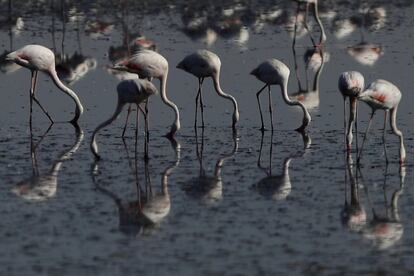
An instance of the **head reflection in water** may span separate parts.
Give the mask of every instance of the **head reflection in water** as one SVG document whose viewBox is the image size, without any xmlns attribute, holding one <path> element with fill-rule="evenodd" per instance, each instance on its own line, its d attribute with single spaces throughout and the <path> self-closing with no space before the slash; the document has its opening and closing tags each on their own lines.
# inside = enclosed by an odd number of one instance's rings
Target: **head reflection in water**
<svg viewBox="0 0 414 276">
<path fill-rule="evenodd" d="M 53 125 L 51 125 L 35 145 L 31 134 L 31 156 L 33 173 L 31 177 L 16 184 L 16 187 L 12 191 L 13 193 L 26 200 L 36 202 L 45 201 L 55 196 L 57 191 L 59 173 L 62 168 L 63 162 L 69 159 L 78 149 L 83 139 L 84 135 L 83 131 L 78 125 L 73 125 L 76 133 L 75 136 L 76 138 L 74 144 L 68 149 L 64 150 L 52 164 L 50 169 L 44 173 L 39 172 L 37 161 L 37 149 Z"/>
<path fill-rule="evenodd" d="M 351 154 L 347 154 L 346 162 L 345 175 L 345 203 L 341 213 L 341 218 L 342 224 L 350 230 L 356 232 L 360 231 L 366 226 L 367 216 L 363 205 L 361 204 L 359 191 L 360 187 L 360 183 L 359 170 L 356 170 L 355 175 L 354 173 L 353 162 Z M 348 176 L 350 180 L 349 186 L 350 188 L 350 201 L 348 201 Z"/>
<path fill-rule="evenodd" d="M 270 146 L 269 157 L 269 168 L 263 167 L 261 159 L 262 155 L 262 151 L 264 142 L 264 133 L 262 133 L 262 136 L 258 159 L 257 166 L 266 173 L 266 177 L 261 179 L 251 187 L 262 195 L 267 198 L 278 201 L 279 200 L 283 200 L 287 198 L 291 192 L 292 186 L 289 174 L 289 167 L 292 159 L 297 158 L 303 157 L 307 150 L 311 144 L 311 140 L 310 136 L 306 133 L 302 132 L 301 134 L 304 144 L 304 149 L 302 153 L 298 153 L 292 154 L 284 159 L 282 167 L 282 173 L 277 175 L 272 173 L 272 164 L 273 142 L 273 132 L 271 132 Z"/>
<path fill-rule="evenodd" d="M 373 183 L 366 182 L 363 177 L 361 168 L 358 166 L 354 168 L 351 155 L 347 153 L 345 173 L 345 204 L 341 214 L 342 224 L 352 231 L 361 234 L 363 238 L 371 242 L 374 247 L 381 250 L 385 250 L 396 244 L 402 237 L 404 230 L 403 224 L 400 221 L 398 206 L 398 201 L 400 196 L 403 192 L 405 175 L 405 167 L 400 167 L 399 175 L 399 185 L 393 192 L 390 201 L 387 197 L 387 187 L 388 165 L 385 167 L 383 184 L 382 189 L 377 189 L 377 191 L 383 191 L 384 195 L 375 194 L 375 198 L 381 198 L 385 204 L 385 214 L 379 214 L 377 208 L 371 198 L 374 194 L 368 191 Z M 365 198 L 372 212 L 372 217 L 370 221 L 361 200 L 360 191 L 363 188 L 365 192 Z M 348 201 L 348 184 L 350 188 L 350 201 Z M 348 183 L 347 177 L 348 175 L 351 183 Z"/>
<path fill-rule="evenodd" d="M 224 161 L 232 157 L 236 154 L 238 148 L 238 144 L 237 131 L 233 133 L 233 146 L 232 151 L 228 153 L 217 159 L 214 169 L 214 175 L 210 176 L 206 174 L 204 167 L 203 159 L 204 147 L 204 129 L 202 129 L 201 135 L 202 136 L 198 138 L 198 133 L 196 128 L 195 136 L 196 142 L 196 146 L 197 158 L 199 162 L 199 176 L 192 178 L 185 184 L 184 189 L 187 194 L 192 197 L 197 199 L 206 204 L 213 204 L 217 202 L 222 200 L 223 196 L 223 189 L 222 174 L 221 176 Z M 199 142 L 200 138 L 201 138 L 201 143 Z"/>
<path fill-rule="evenodd" d="M 168 178 L 174 169 L 179 165 L 180 159 L 180 144 L 174 139 L 170 140 L 176 156 L 175 162 L 164 169 L 161 178 L 161 188 L 159 192 L 154 191 L 151 183 L 150 170 L 148 161 L 145 161 L 145 187 L 142 187 L 138 179 L 138 159 L 136 146 L 135 149 L 134 163 L 130 159 L 127 146 L 124 139 L 124 144 L 129 164 L 135 179 L 137 198 L 132 201 L 126 201 L 122 199 L 109 189 L 100 184 L 97 178 L 98 174 L 98 167 L 97 162 L 93 163 L 91 169 L 92 177 L 96 190 L 113 200 L 118 208 L 119 218 L 119 227 L 122 232 L 133 237 L 139 234 L 149 234 L 153 229 L 158 227 L 163 220 L 167 217 L 170 211 L 171 205 L 170 197 L 168 189 Z"/>
<path fill-rule="evenodd" d="M 393 191 L 390 202 L 388 202 L 386 191 L 387 181 L 387 173 L 388 167 L 387 165 L 384 175 L 384 187 L 383 187 L 385 203 L 385 215 L 379 215 L 373 205 L 372 207 L 373 217 L 368 226 L 363 231 L 363 236 L 368 240 L 370 240 L 375 247 L 381 250 L 385 250 L 396 244 L 402 237 L 404 230 L 403 224 L 400 221 L 398 206 L 398 201 L 401 194 L 403 193 L 405 176 L 405 167 L 400 167 L 399 176 L 399 187 Z"/>
</svg>

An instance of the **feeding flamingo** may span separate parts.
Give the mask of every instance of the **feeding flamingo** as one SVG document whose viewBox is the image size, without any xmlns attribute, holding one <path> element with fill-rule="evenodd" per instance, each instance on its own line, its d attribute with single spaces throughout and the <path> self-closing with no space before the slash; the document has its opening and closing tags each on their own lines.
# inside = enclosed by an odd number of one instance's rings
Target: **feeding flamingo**
<svg viewBox="0 0 414 276">
<path fill-rule="evenodd" d="M 402 132 L 397 128 L 396 121 L 397 115 L 398 105 L 401 99 L 401 93 L 399 89 L 393 84 L 385 80 L 379 79 L 370 84 L 365 91 L 358 95 L 358 100 L 365 102 L 371 107 L 372 111 L 368 124 L 361 147 L 357 161 L 359 163 L 361 157 L 364 144 L 374 115 L 377 109 L 381 109 L 385 110 L 384 127 L 383 132 L 383 136 L 384 150 L 385 148 L 385 139 L 386 123 L 389 111 L 391 112 L 390 117 L 390 123 L 393 133 L 399 137 L 400 141 L 400 164 L 404 164 L 406 157 L 406 153 L 404 145 L 403 136 Z M 388 163 L 388 159 L 385 151 L 386 162 Z"/>
<path fill-rule="evenodd" d="M 31 80 L 30 97 L 30 125 L 32 122 L 32 106 L 33 100 L 36 102 L 52 123 L 54 122 L 51 117 L 36 98 L 35 93 L 37 82 L 38 71 L 42 71 L 48 74 L 52 79 L 57 87 L 72 98 L 76 104 L 75 117 L 70 122 L 74 124 L 76 123 L 83 112 L 83 107 L 76 93 L 67 87 L 60 81 L 55 68 L 55 54 L 49 49 L 40 45 L 27 45 L 22 48 L 10 53 L 6 56 L 6 60 L 15 62 L 16 63 L 31 70 L 32 74 Z"/>
<path fill-rule="evenodd" d="M 364 89 L 364 78 L 360 72 L 354 71 L 348 71 L 342 73 L 339 78 L 338 85 L 340 91 L 343 97 L 344 101 L 344 134 L 346 127 L 346 142 L 347 150 L 350 151 L 352 144 L 353 136 L 352 131 L 352 127 L 355 122 L 355 128 L 357 134 L 357 121 L 356 123 L 357 115 L 357 98 Z M 347 96 L 349 98 L 350 112 L 349 116 L 348 129 L 346 123 L 346 100 Z M 357 140 L 356 142 L 357 146 L 358 144 Z"/>
<path fill-rule="evenodd" d="M 137 139 L 138 124 L 138 114 L 139 108 L 146 118 L 147 114 L 141 109 L 140 104 L 146 101 L 148 97 L 157 93 L 156 87 L 150 82 L 146 80 L 138 79 L 133 79 L 131 80 L 125 80 L 120 82 L 117 87 L 118 101 L 116 109 L 114 113 L 110 118 L 99 125 L 94 131 L 92 137 L 90 146 L 91 150 L 94 155 L 96 160 L 98 160 L 101 158 L 98 152 L 98 147 L 96 141 L 96 136 L 99 130 L 112 123 L 118 116 L 121 112 L 124 106 L 129 103 L 131 104 L 133 103 L 137 105 L 137 126 L 135 135 L 136 135 L 135 139 Z M 147 139 L 145 145 L 145 158 L 148 158 L 147 146 Z"/>
<path fill-rule="evenodd" d="M 179 111 L 176 105 L 171 101 L 167 97 L 167 92 L 166 88 L 168 72 L 168 62 L 163 56 L 156 52 L 151 50 L 140 50 L 133 55 L 129 59 L 115 65 L 113 69 L 117 70 L 126 71 L 132 73 L 138 74 L 139 78 L 146 78 L 150 79 L 155 78 L 159 79 L 160 83 L 160 87 L 161 97 L 164 103 L 173 109 L 175 115 L 175 119 L 171 127 L 170 132 L 166 136 L 171 139 L 180 128 L 180 124 Z"/>
<path fill-rule="evenodd" d="M 234 97 L 230 95 L 223 92 L 220 85 L 220 75 L 221 63 L 220 59 L 216 54 L 211 52 L 207 50 L 199 50 L 194 53 L 187 56 L 177 65 L 177 68 L 181 69 L 197 77 L 199 81 L 199 85 L 198 92 L 196 98 L 196 105 L 195 120 L 194 127 L 197 127 L 197 105 L 199 101 L 201 111 L 202 119 L 202 126 L 204 129 L 204 122 L 202 92 L 202 85 L 205 77 L 210 77 L 213 79 L 214 86 L 217 93 L 220 96 L 230 100 L 233 104 L 234 109 L 233 114 L 233 119 L 232 124 L 233 130 L 239 119 L 239 115 L 238 106 L 237 102 Z"/>
<path fill-rule="evenodd" d="M 291 106 L 298 106 L 302 108 L 303 114 L 303 121 L 301 126 L 295 130 L 300 131 L 304 131 L 311 121 L 311 117 L 305 106 L 301 102 L 297 101 L 293 101 L 289 98 L 287 90 L 288 83 L 290 72 L 289 68 L 282 62 L 276 59 L 269 59 L 261 64 L 250 73 L 257 77 L 261 81 L 266 84 L 256 93 L 260 114 L 261 120 L 261 131 L 265 131 L 264 125 L 263 118 L 259 96 L 262 91 L 268 86 L 269 98 L 269 107 L 271 122 L 271 128 L 273 132 L 273 117 L 270 85 L 279 85 L 281 88 L 283 98 L 286 103 Z"/>
</svg>

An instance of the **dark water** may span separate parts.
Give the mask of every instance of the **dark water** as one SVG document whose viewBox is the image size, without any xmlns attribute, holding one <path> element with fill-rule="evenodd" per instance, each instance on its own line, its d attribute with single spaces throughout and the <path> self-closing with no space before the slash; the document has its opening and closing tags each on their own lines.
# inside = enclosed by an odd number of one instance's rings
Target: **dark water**
<svg viewBox="0 0 414 276">
<path fill-rule="evenodd" d="M 124 1 L 113 3 L 72 3 L 57 1 L 12 1 L 2 1 L 0 11 L 2 52 L 9 52 L 29 43 L 38 43 L 51 48 L 61 57 L 61 75 L 77 93 L 86 108 L 78 130 L 69 124 L 57 123 L 49 131 L 47 118 L 35 107 L 33 132 L 28 125 L 30 72 L 2 63 L 0 114 L 0 175 L 1 225 L 0 275 L 122 275 L 135 273 L 192 275 L 197 274 L 346 274 L 412 274 L 414 270 L 413 253 L 414 202 L 412 194 L 413 116 L 410 104 L 414 99 L 411 92 L 412 68 L 413 7 L 410 1 L 324 1 L 319 8 L 328 39 L 324 48 L 325 62 L 321 69 L 317 54 L 308 67 L 309 92 L 298 96 L 310 109 L 313 120 L 306 138 L 294 131 L 301 121 L 300 111 L 284 105 L 278 87 L 272 88 L 275 107 L 275 131 L 262 134 L 255 94 L 262 84 L 248 73 L 263 60 L 273 56 L 283 61 L 292 69 L 288 93 L 293 94 L 300 90 L 294 68 L 295 57 L 291 47 L 296 5 L 293 1 L 235 1 L 177 2 L 151 1 L 135 4 Z M 107 67 L 114 62 L 112 47 L 121 55 L 126 52 L 124 40 L 131 40 L 140 34 L 155 42 L 157 49 L 170 63 L 168 95 L 180 108 L 183 127 L 175 144 L 163 137 L 173 117 L 158 97 L 152 97 L 150 107 L 150 161 L 146 164 L 143 159 L 143 129 L 141 125 L 136 155 L 134 140 L 134 119 L 130 124 L 125 145 L 121 137 L 124 115 L 113 125 L 100 132 L 98 142 L 103 159 L 96 165 L 89 150 L 90 135 L 96 126 L 112 114 L 115 107 L 117 78 L 108 73 Z M 386 166 L 381 138 L 383 119 L 381 111 L 376 115 L 360 168 L 345 159 L 343 151 L 343 101 L 337 89 L 337 78 L 341 72 L 353 69 L 363 73 L 367 83 L 381 77 L 396 84 L 403 93 L 398 116 L 398 125 L 404 133 L 407 153 L 407 165 L 401 169 L 398 163 L 398 138 L 387 135 L 387 147 L 390 164 Z M 205 81 L 204 93 L 206 130 L 194 132 L 193 125 L 197 79 L 174 67 L 184 56 L 199 48 L 208 48 L 222 58 L 222 88 L 236 97 L 239 103 L 241 119 L 236 136 L 230 128 L 232 105 L 215 94 L 210 80 Z M 58 122 L 72 117 L 73 103 L 55 88 L 51 80 L 42 73 L 37 92 L 39 99 Z M 300 26 L 296 46 L 296 58 L 302 90 L 306 90 L 306 64 L 303 59 L 312 47 L 308 34 Z M 360 143 L 370 110 L 361 103 L 359 138 Z M 313 37 L 319 39 L 319 29 L 311 15 L 310 21 Z M 268 126 L 267 98 L 264 94 L 265 119 Z M 320 89 L 313 92 L 315 78 Z"/>
</svg>

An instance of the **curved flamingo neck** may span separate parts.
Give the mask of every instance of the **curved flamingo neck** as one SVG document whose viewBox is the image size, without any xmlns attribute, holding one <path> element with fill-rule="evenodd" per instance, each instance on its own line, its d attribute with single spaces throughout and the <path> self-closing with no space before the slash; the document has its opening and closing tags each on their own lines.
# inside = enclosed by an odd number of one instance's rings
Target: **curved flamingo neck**
<svg viewBox="0 0 414 276">
<path fill-rule="evenodd" d="M 74 145 L 68 150 L 63 152 L 56 162 L 55 161 L 50 171 L 50 174 L 57 176 L 62 166 L 63 162 L 69 159 L 79 148 L 82 142 L 84 137 L 84 133 L 83 132 L 79 127 L 80 126 L 75 126 L 76 130 L 76 140 Z"/>
<path fill-rule="evenodd" d="M 402 132 L 398 129 L 396 122 L 397 111 L 398 109 L 398 105 L 397 105 L 392 109 L 391 110 L 390 123 L 393 131 L 400 139 L 400 162 L 402 165 L 405 161 L 406 157 L 406 153 L 404 145 L 403 136 Z"/>
<path fill-rule="evenodd" d="M 321 58 L 321 64 L 318 70 L 315 75 L 314 82 L 313 90 L 318 92 L 319 94 L 319 85 L 320 77 L 324 67 L 325 63 L 324 56 L 324 52 L 322 51 L 320 52 Z"/>
<path fill-rule="evenodd" d="M 232 101 L 234 109 L 233 116 L 233 128 L 234 128 L 239 119 L 239 113 L 238 106 L 237 102 L 234 97 L 228 94 L 224 93 L 222 89 L 221 88 L 219 79 L 220 75 L 220 71 L 218 71 L 218 72 L 212 75 L 213 80 L 215 89 L 219 96 L 223 97 Z"/>
<path fill-rule="evenodd" d="M 166 168 L 163 173 L 161 181 L 162 187 L 162 191 L 164 195 L 168 195 L 168 178 L 171 174 L 174 169 L 180 164 L 181 154 L 181 146 L 173 137 L 171 140 L 171 144 L 175 152 L 176 158 L 175 162 L 171 165 Z"/>
<path fill-rule="evenodd" d="M 300 130 L 304 130 L 311 120 L 311 117 L 305 106 L 300 102 L 298 101 L 293 101 L 289 98 L 287 90 L 288 80 L 288 78 L 286 78 L 283 82 L 282 86 L 281 84 L 283 98 L 286 104 L 290 105 L 291 106 L 300 106 L 303 112 L 303 121 L 302 126 L 298 129 Z"/>
<path fill-rule="evenodd" d="M 105 127 L 111 123 L 115 120 L 116 120 L 118 116 L 121 112 L 125 103 L 121 102 L 118 98 L 118 102 L 117 107 L 114 113 L 110 118 L 99 125 L 97 126 L 92 135 L 91 143 L 90 144 L 90 148 L 96 159 L 98 160 L 101 158 L 100 157 L 98 153 L 98 147 L 96 141 L 96 136 L 99 130 Z"/>
<path fill-rule="evenodd" d="M 71 120 L 71 122 L 76 123 L 81 115 L 82 115 L 84 109 L 76 93 L 62 83 L 57 75 L 56 71 L 53 67 L 49 72 L 50 75 L 52 79 L 58 88 L 71 97 L 74 101 L 76 105 L 75 113 L 75 117 Z"/>
<path fill-rule="evenodd" d="M 322 23 L 319 17 L 318 8 L 318 3 L 317 0 L 314 4 L 314 8 L 315 18 L 321 30 L 321 33 L 320 44 L 324 43 L 326 40 L 326 36 L 324 28 Z"/>
<path fill-rule="evenodd" d="M 352 128 L 354 124 L 356 118 L 357 110 L 357 98 L 353 97 L 350 97 L 350 112 L 349 119 L 346 136 L 348 149 L 352 144 L 353 136 L 352 132 Z"/>
<path fill-rule="evenodd" d="M 166 73 L 160 77 L 160 83 L 161 97 L 163 102 L 167 105 L 172 108 L 175 114 L 175 120 L 173 124 L 171 126 L 170 134 L 173 135 L 180 129 L 180 117 L 178 108 L 172 101 L 167 98 L 167 94 L 166 90 L 167 80 L 168 71 L 166 71 Z"/>
</svg>

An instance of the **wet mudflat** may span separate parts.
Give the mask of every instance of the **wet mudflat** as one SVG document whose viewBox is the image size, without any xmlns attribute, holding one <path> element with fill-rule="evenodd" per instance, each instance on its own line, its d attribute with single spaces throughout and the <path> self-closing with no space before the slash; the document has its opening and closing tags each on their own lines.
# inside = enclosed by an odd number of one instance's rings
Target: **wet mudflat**
<svg viewBox="0 0 414 276">
<path fill-rule="evenodd" d="M 9 52 L 29 43 L 39 43 L 55 50 L 61 70 L 59 75 L 79 96 L 86 109 L 78 128 L 66 123 L 56 123 L 50 129 L 46 116 L 35 106 L 32 132 L 28 124 L 30 71 L 2 64 L 0 114 L 0 175 L 1 225 L 0 273 L 10 275 L 67 275 L 80 274 L 119 275 L 127 273 L 164 274 L 320 274 L 410 274 L 414 271 L 413 254 L 414 203 L 412 194 L 413 116 L 410 104 L 413 99 L 411 88 L 413 6 L 408 2 L 361 1 L 357 4 L 328 2 L 320 4 L 319 11 L 328 39 L 322 51 L 316 51 L 304 27 L 298 28 L 295 53 L 292 48 L 296 3 L 287 0 L 276 4 L 265 1 L 250 3 L 226 1 L 214 4 L 180 3 L 147 4 L 139 7 L 131 3 L 107 4 L 73 3 L 54 1 L 42 5 L 29 2 L 13 1 L 10 10 L 5 0 L 0 17 L 6 22 L 0 32 L 2 52 Z M 150 161 L 145 163 L 143 157 L 143 119 L 141 115 L 138 145 L 134 140 L 135 115 L 131 116 L 126 140 L 120 138 L 126 113 L 97 136 L 102 160 L 96 164 L 89 149 L 90 138 L 94 128 L 113 113 L 116 103 L 116 85 L 123 76 L 110 74 L 107 67 L 127 54 L 125 42 L 140 36 L 155 42 L 158 51 L 169 60 L 168 95 L 180 108 L 182 128 L 173 142 L 163 137 L 174 117 L 157 95 L 150 99 Z M 398 125 L 404 133 L 408 162 L 402 169 L 398 163 L 398 140 L 396 136 L 387 135 L 387 151 L 390 164 L 386 165 L 382 141 L 383 113 L 376 114 L 360 167 L 356 166 L 355 150 L 347 160 L 343 150 L 343 100 L 336 88 L 339 73 L 350 69 L 360 71 L 368 83 L 380 77 L 395 83 L 404 94 L 398 112 Z M 261 62 L 270 57 L 279 58 L 291 68 L 289 94 L 301 101 L 309 108 L 313 119 L 306 136 L 294 131 L 301 123 L 301 111 L 285 105 L 277 87 L 272 88 L 274 108 L 275 132 L 259 132 L 260 121 L 255 94 L 263 85 L 248 73 Z M 219 55 L 222 62 L 222 90 L 235 96 L 240 106 L 240 119 L 237 134 L 231 128 L 232 103 L 216 96 L 210 79 L 205 79 L 204 94 L 206 129 L 193 129 L 197 79 L 174 67 L 184 56 L 200 48 L 207 48 Z M 40 74 L 37 96 L 57 122 L 71 118 L 74 107 L 70 99 L 60 92 L 46 75 Z M 358 142 L 361 143 L 370 110 L 363 102 L 359 108 Z M 261 97 L 266 127 L 270 127 L 266 90 Z M 319 38 L 318 24 L 310 17 L 312 36 Z M 298 19 L 305 17 L 301 9 Z"/>
</svg>

